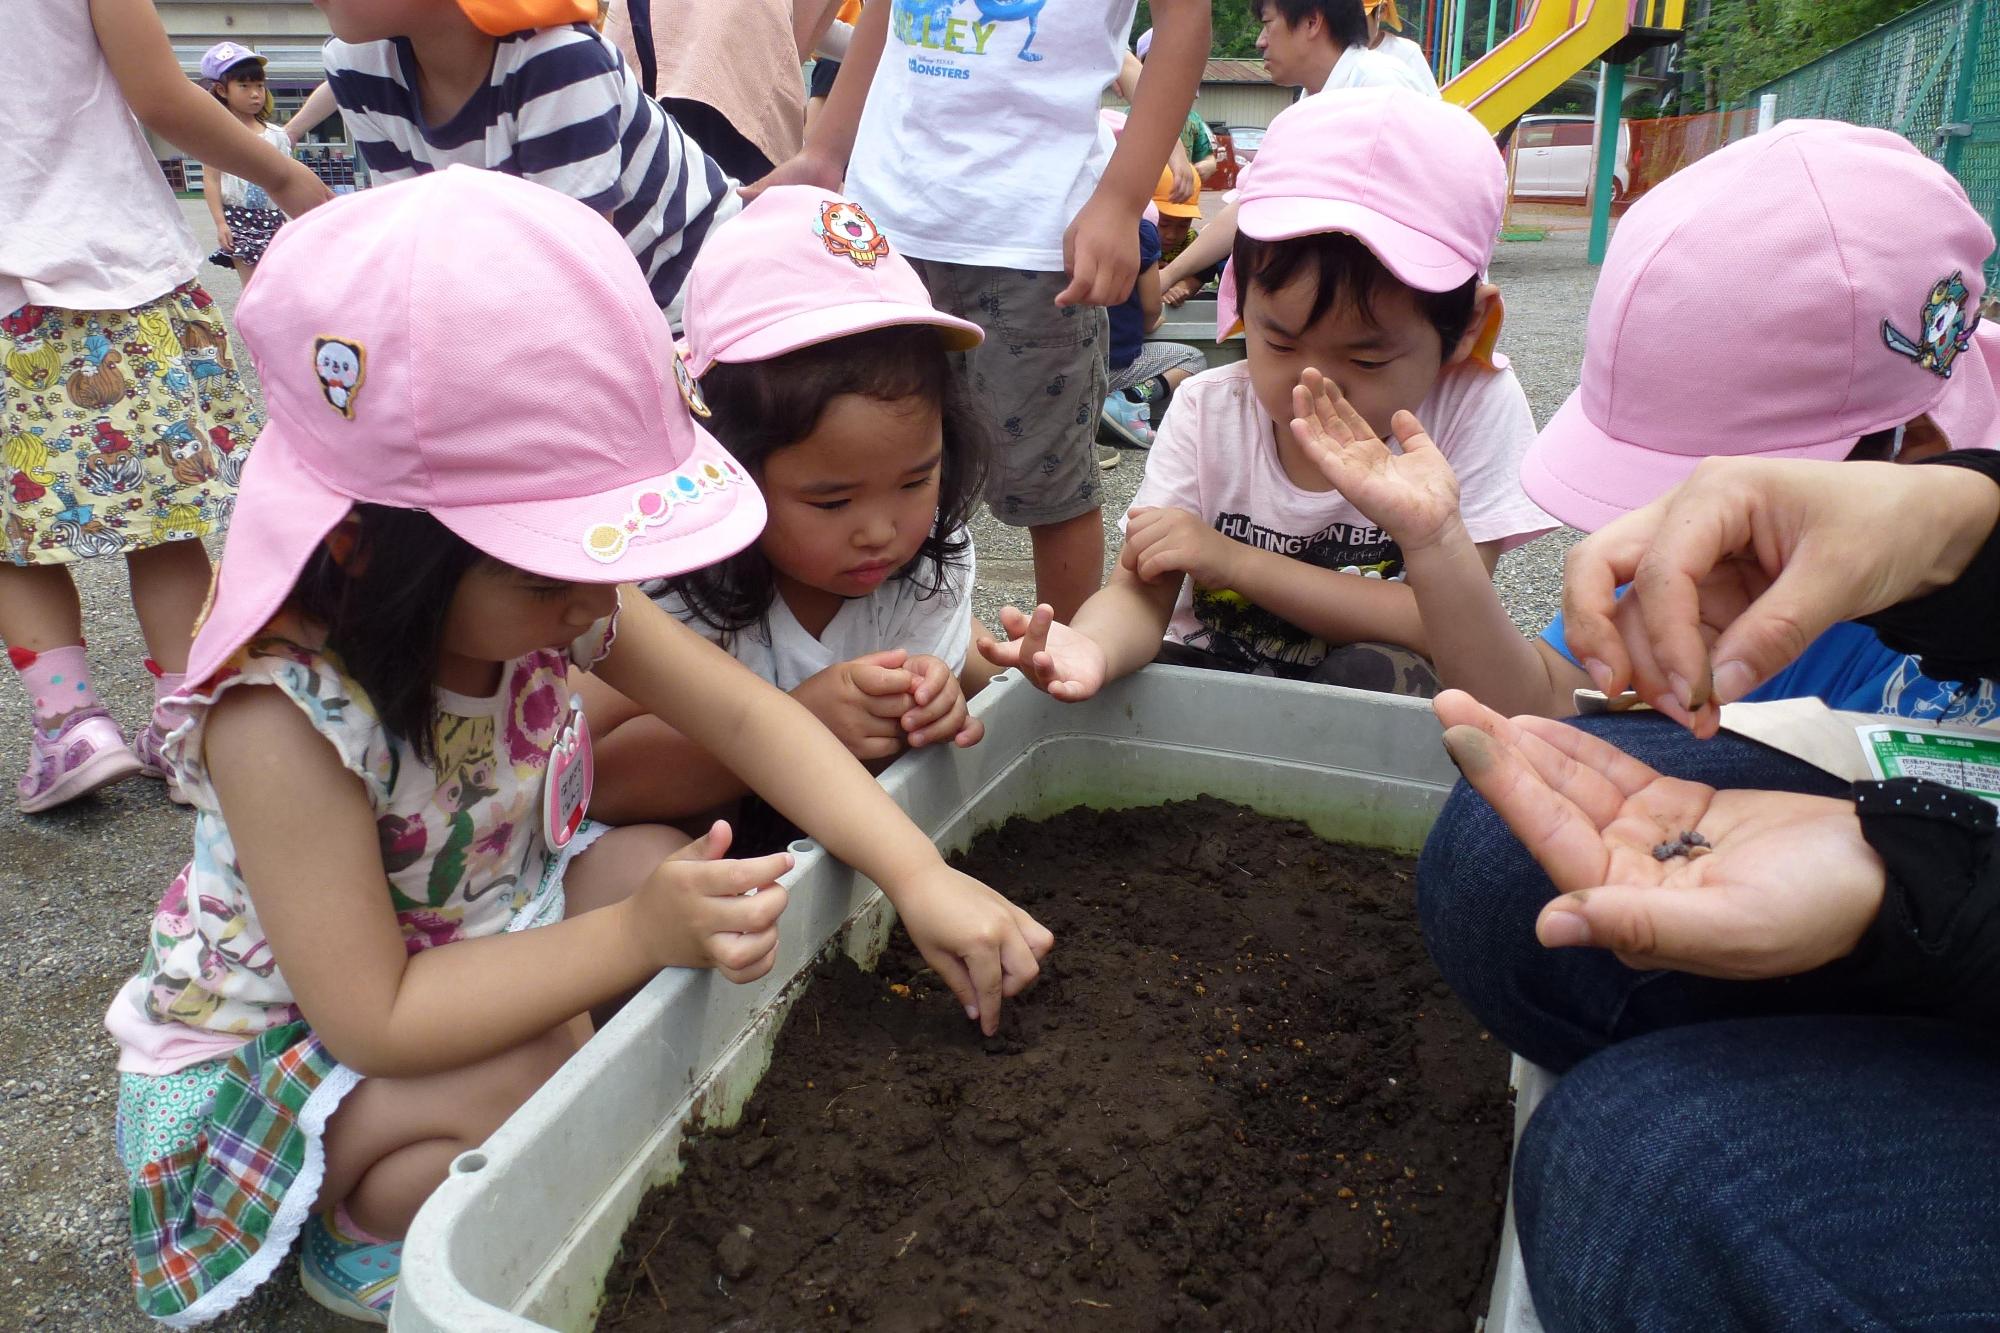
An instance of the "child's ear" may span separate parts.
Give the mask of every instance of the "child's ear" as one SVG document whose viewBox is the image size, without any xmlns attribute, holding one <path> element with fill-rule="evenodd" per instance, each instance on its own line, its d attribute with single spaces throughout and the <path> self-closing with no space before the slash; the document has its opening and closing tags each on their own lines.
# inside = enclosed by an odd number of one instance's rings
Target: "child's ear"
<svg viewBox="0 0 2000 1333">
<path fill-rule="evenodd" d="M 358 541 L 359 519 L 351 514 L 339 522 L 325 537 L 324 542 L 334 563 L 351 576 L 362 573 L 360 568 L 351 566 Z"/>
<path fill-rule="evenodd" d="M 1499 297 L 1498 286 L 1483 281 L 1476 288 L 1471 318 L 1456 345 L 1449 349 L 1444 361 L 1445 366 L 1457 365 L 1468 359 L 1477 347 L 1485 331 Z"/>
<path fill-rule="evenodd" d="M 1928 414 L 1923 414 L 1906 424 L 1900 448 L 1896 454 L 1896 461 L 1900 463 L 1912 463 L 1950 451 L 1953 447 L 1943 431 Z"/>
</svg>

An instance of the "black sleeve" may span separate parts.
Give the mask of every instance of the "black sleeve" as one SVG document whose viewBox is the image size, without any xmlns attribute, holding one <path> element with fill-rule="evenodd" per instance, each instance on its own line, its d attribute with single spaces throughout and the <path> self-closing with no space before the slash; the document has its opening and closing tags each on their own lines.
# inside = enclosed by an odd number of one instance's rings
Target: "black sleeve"
<svg viewBox="0 0 2000 1333">
<path fill-rule="evenodd" d="M 1986 1027 L 2000 1027 L 2000 858 L 1995 857 L 1996 810 L 1986 800 L 1925 780 L 1897 779 L 1855 784 L 1853 789 L 1864 838 L 1883 860 L 1888 875 L 1881 909 L 1849 961 L 1860 986 L 1898 1009 L 1952 1018 Z"/>
<path fill-rule="evenodd" d="M 2000 527 L 1996 529 L 1957 581 L 1946 587 L 1862 619 L 1891 650 L 1918 656 L 1923 673 L 1935 680 L 1966 683 L 2000 678 L 2000 593 Z M 1939 455 L 1910 466 L 1953 466 L 1978 471 L 2000 485 L 2000 453 L 1993 450 L 1960 450 Z M 1909 515 L 1907 521 L 1922 522 L 1922 515 Z"/>
</svg>

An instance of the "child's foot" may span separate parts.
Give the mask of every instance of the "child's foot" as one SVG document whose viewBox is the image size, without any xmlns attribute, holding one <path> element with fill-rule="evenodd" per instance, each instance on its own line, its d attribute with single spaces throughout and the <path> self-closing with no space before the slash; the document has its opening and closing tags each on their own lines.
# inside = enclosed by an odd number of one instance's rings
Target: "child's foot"
<svg viewBox="0 0 2000 1333">
<path fill-rule="evenodd" d="M 344 1234 L 322 1214 L 309 1217 L 301 1236 L 301 1282 L 307 1294 L 323 1307 L 357 1321 L 386 1326 L 399 1279 L 402 1242 L 352 1238 Z"/>
<path fill-rule="evenodd" d="M 1114 392 L 1107 397 L 1101 409 L 1100 420 L 1102 426 L 1120 445 L 1141 449 L 1148 448 L 1152 441 L 1152 431 L 1145 406 L 1134 402 L 1121 392 Z"/>
<path fill-rule="evenodd" d="M 17 783 L 17 809 L 24 813 L 39 813 L 140 773 L 141 761 L 128 749 L 122 732 L 107 713 L 97 712 L 69 719 L 54 737 L 32 728 L 27 768 Z"/>
<path fill-rule="evenodd" d="M 140 775 L 164 780 L 170 800 L 178 804 L 192 804 L 183 792 L 176 773 L 162 752 L 167 730 L 160 712 L 156 709 L 146 729 L 133 739 L 130 749 L 140 764 Z"/>
<path fill-rule="evenodd" d="M 1116 470 L 1122 458 L 1118 449 L 1111 445 L 1098 445 L 1098 466 L 1104 471 Z"/>
</svg>

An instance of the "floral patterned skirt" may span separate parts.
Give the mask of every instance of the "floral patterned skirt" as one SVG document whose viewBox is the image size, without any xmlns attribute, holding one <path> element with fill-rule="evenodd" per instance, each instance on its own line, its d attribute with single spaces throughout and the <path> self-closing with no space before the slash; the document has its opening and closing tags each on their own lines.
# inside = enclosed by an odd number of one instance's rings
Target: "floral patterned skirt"
<svg viewBox="0 0 2000 1333">
<path fill-rule="evenodd" d="M 190 281 L 159 299 L 129 311 L 76 311 L 29 304 L 0 318 L 0 557 L 18 565 L 60 564 L 209 535 L 226 529 L 244 461 L 263 421 L 245 386 L 220 310 L 198 282 Z"/>
</svg>

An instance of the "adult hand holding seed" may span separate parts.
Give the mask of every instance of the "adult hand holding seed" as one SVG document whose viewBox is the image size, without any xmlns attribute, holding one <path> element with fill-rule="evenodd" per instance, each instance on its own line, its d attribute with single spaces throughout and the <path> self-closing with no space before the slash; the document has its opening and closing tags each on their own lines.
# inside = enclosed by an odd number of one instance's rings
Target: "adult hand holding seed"
<svg viewBox="0 0 2000 1333">
<path fill-rule="evenodd" d="M 1741 980 L 1797 975 L 1851 953 L 1881 908 L 1887 878 L 1880 858 L 1863 838 L 1853 802 L 1781 792 L 1723 790 L 1667 777 L 1595 736 L 1546 718 L 1505 719 L 1461 691 L 1446 691 L 1433 702 L 1453 761 L 1536 858 L 1560 893 L 1538 915 L 1536 935 L 1547 948 L 1587 946 L 1608 949 L 1629 966 Z M 1660 847 L 1704 847 L 1707 855 L 1655 854 Z"/>
<path fill-rule="evenodd" d="M 1718 705 L 1739 700 L 1800 655 L 1813 640 L 1835 623 L 1871 614 L 1951 582 L 1964 570 L 2000 520 L 2000 486 L 1962 467 L 1712 457 L 1677 489 L 1599 530 L 1569 553 L 1563 602 L 1569 646 L 1603 690 L 1614 694 L 1627 688 L 1706 738 L 1719 728 Z M 1627 584 L 1638 612 L 1620 614 L 1616 589 Z M 1710 648 L 1703 625 L 1721 629 Z"/>
</svg>

